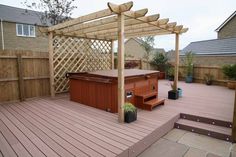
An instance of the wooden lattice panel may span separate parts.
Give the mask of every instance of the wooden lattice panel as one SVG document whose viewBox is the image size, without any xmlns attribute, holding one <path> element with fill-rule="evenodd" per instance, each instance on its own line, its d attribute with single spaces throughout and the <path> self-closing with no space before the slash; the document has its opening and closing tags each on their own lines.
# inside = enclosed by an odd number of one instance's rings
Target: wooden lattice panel
<svg viewBox="0 0 236 157">
<path fill-rule="evenodd" d="M 73 37 L 59 36 L 54 36 L 53 41 L 53 59 L 54 81 L 54 89 L 56 93 L 59 93 L 68 91 L 68 79 L 64 76 L 68 72 L 86 72 L 98 70 L 104 70 L 111 69 L 111 41 L 98 40 L 94 40 L 82 38 Z"/>
</svg>

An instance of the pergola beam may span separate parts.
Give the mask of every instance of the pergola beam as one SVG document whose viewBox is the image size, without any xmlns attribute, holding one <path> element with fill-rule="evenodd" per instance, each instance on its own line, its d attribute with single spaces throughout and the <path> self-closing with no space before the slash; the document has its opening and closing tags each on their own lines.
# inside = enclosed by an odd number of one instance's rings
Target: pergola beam
<svg viewBox="0 0 236 157">
<path fill-rule="evenodd" d="M 75 25 L 70 27 L 67 27 L 63 29 L 57 31 L 58 34 L 58 32 L 61 33 L 66 33 L 73 32 L 78 30 L 82 31 L 83 30 L 95 28 L 99 26 L 99 27 L 104 26 L 105 28 L 107 24 L 109 28 L 111 24 L 112 24 L 117 27 L 117 16 L 110 16 L 108 17 L 94 21 L 88 23 Z M 142 17 L 145 16 L 148 10 L 146 9 L 143 9 L 135 11 L 130 11 L 124 12 L 128 15 L 132 15 L 138 18 L 138 17 Z M 132 19 L 129 17 L 124 18 L 127 20 L 128 20 Z M 108 25 L 109 23 L 110 25 Z"/>
</svg>

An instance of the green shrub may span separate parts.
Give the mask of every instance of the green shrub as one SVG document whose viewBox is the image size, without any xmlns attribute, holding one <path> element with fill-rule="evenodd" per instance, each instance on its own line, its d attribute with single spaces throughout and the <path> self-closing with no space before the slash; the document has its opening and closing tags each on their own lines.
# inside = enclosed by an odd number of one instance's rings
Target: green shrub
<svg viewBox="0 0 236 157">
<path fill-rule="evenodd" d="M 228 79 L 232 80 L 236 80 L 236 64 L 231 64 L 229 65 L 224 65 L 222 68 L 224 75 L 228 77 Z"/>
<path fill-rule="evenodd" d="M 136 107 L 131 103 L 125 103 L 123 107 L 125 113 L 126 112 L 135 112 L 136 111 Z"/>
<path fill-rule="evenodd" d="M 168 64 L 167 65 L 168 60 L 167 55 L 163 53 L 156 52 L 154 57 L 152 61 L 149 63 L 152 65 L 158 70 L 162 72 L 165 72 L 167 68 Z"/>
</svg>

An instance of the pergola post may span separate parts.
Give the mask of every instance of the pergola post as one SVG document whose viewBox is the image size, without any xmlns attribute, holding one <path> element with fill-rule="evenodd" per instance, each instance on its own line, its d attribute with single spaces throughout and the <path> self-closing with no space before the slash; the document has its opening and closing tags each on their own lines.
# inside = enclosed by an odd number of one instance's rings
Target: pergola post
<svg viewBox="0 0 236 157">
<path fill-rule="evenodd" d="M 114 69 L 114 40 L 112 40 L 111 43 L 111 69 Z"/>
<path fill-rule="evenodd" d="M 125 14 L 122 13 L 118 14 L 118 120 L 120 123 L 124 122 L 124 111 L 123 107 L 124 103 L 124 15 Z"/>
<path fill-rule="evenodd" d="M 177 90 L 178 86 L 178 77 L 179 63 L 179 35 L 177 32 L 175 35 L 175 52 L 176 56 L 175 63 L 175 73 L 174 77 L 175 75 L 174 80 L 174 89 Z"/>
<path fill-rule="evenodd" d="M 236 87 L 235 89 L 235 95 L 234 106 L 233 119 L 232 133 L 233 140 L 236 141 Z"/>
<path fill-rule="evenodd" d="M 50 93 L 51 97 L 54 97 L 55 96 L 54 85 L 54 77 L 53 62 L 53 32 L 49 32 L 49 36 L 48 34 L 49 40 L 48 38 L 49 42 L 49 64 L 50 80 Z"/>
</svg>

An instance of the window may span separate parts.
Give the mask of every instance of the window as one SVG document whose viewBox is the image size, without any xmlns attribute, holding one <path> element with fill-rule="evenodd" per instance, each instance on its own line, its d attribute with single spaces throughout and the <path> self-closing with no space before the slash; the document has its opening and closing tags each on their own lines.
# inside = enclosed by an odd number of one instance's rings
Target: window
<svg viewBox="0 0 236 157">
<path fill-rule="evenodd" d="M 16 30 L 17 36 L 31 37 L 35 37 L 35 26 L 31 25 L 23 24 L 16 24 Z"/>
</svg>

